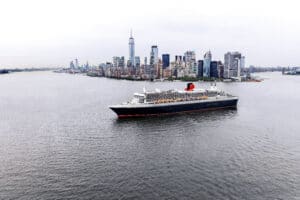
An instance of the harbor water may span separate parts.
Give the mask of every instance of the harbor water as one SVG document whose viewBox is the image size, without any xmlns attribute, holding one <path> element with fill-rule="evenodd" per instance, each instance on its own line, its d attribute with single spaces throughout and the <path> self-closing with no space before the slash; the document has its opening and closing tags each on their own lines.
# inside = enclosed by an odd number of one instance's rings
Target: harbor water
<svg viewBox="0 0 300 200">
<path fill-rule="evenodd" d="M 224 110 L 190 114 L 132 119 L 119 119 L 107 106 L 129 100 L 135 92 L 140 92 L 144 89 L 184 89 L 186 82 L 151 82 L 118 80 L 103 78 L 93 78 L 82 75 L 61 74 L 50 72 L 23 72 L 0 75 L 0 199 L 238 199 L 300 199 L 300 76 L 283 76 L 278 72 L 258 74 L 264 78 L 264 82 L 217 83 L 218 87 L 231 94 L 239 96 L 238 108 L 234 110 Z M 209 87 L 209 83 L 195 83 L 196 88 Z"/>
</svg>

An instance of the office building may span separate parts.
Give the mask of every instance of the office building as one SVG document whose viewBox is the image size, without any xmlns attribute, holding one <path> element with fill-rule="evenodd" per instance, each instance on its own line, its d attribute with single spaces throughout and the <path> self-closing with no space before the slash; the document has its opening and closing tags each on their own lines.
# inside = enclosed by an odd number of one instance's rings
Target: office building
<svg viewBox="0 0 300 200">
<path fill-rule="evenodd" d="M 118 66 L 121 68 L 124 68 L 125 66 L 125 57 L 123 56 L 121 56 L 119 62 Z"/>
<path fill-rule="evenodd" d="M 76 69 L 79 68 L 79 62 L 77 58 L 75 60 L 75 67 Z"/>
<path fill-rule="evenodd" d="M 205 53 L 204 56 L 203 72 L 203 76 L 206 77 L 210 77 L 210 65 L 212 57 L 211 52 L 209 51 Z"/>
<path fill-rule="evenodd" d="M 210 64 L 210 77 L 213 78 L 218 78 L 219 77 L 218 72 L 218 62 L 216 61 L 212 61 Z"/>
<path fill-rule="evenodd" d="M 140 67 L 140 57 L 139 56 L 135 56 L 135 66 L 136 68 Z"/>
<path fill-rule="evenodd" d="M 158 47 L 155 45 L 151 47 L 150 58 L 150 65 L 158 64 Z"/>
<path fill-rule="evenodd" d="M 129 41 L 129 62 L 130 60 L 129 66 L 134 67 L 135 65 L 135 46 L 134 39 L 132 35 L 132 31 L 131 30 Z"/>
<path fill-rule="evenodd" d="M 184 61 L 187 63 L 192 63 L 196 61 L 196 56 L 194 51 L 186 51 L 184 54 Z"/>
<path fill-rule="evenodd" d="M 203 62 L 204 64 L 203 60 L 198 60 L 198 65 L 197 76 L 198 78 L 202 78 L 203 76 Z"/>
<path fill-rule="evenodd" d="M 165 69 L 169 67 L 170 65 L 170 55 L 168 54 L 163 54 L 162 57 L 162 68 Z"/>
<path fill-rule="evenodd" d="M 243 59 L 241 53 L 237 52 L 227 52 L 224 56 L 224 77 L 227 78 L 236 77 L 240 77 L 241 73 L 241 68 L 244 68 L 245 59 L 243 56 Z"/>
<path fill-rule="evenodd" d="M 218 74 L 219 78 L 223 79 L 224 77 L 224 66 L 222 62 L 220 61 L 218 61 Z"/>
<path fill-rule="evenodd" d="M 175 62 L 179 64 L 180 63 L 183 61 L 182 58 L 182 56 L 178 55 L 176 55 L 175 58 Z"/>
<path fill-rule="evenodd" d="M 113 59 L 113 66 L 115 67 L 119 67 L 120 57 L 114 56 Z"/>
<path fill-rule="evenodd" d="M 75 66 L 73 61 L 70 62 L 70 67 L 71 69 L 75 69 Z"/>
</svg>

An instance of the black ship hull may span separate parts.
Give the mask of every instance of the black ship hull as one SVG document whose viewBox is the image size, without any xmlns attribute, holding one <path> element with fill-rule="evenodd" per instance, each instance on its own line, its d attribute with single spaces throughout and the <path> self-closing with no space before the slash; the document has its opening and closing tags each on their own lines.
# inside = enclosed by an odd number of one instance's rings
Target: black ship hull
<svg viewBox="0 0 300 200">
<path fill-rule="evenodd" d="M 212 101 L 200 101 L 184 103 L 157 104 L 144 105 L 134 106 L 130 105 L 128 106 L 124 105 L 116 106 L 111 106 L 110 109 L 111 109 L 117 114 L 119 118 L 136 117 L 163 115 L 180 113 L 191 112 L 199 112 L 209 110 L 214 110 L 230 108 L 236 108 L 237 106 L 238 99 L 236 98 L 230 98 L 232 99 L 227 99 Z"/>
</svg>

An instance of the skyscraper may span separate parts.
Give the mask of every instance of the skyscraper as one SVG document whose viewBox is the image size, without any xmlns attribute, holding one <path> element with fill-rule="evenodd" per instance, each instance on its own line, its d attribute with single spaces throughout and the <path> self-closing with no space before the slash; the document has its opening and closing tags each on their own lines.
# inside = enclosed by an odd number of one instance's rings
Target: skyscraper
<svg viewBox="0 0 300 200">
<path fill-rule="evenodd" d="M 150 65 L 157 64 L 158 64 L 158 47 L 155 45 L 151 47 L 150 58 Z"/>
<path fill-rule="evenodd" d="M 241 57 L 240 68 L 240 75 L 244 75 L 245 69 L 245 56 L 243 56 Z"/>
<path fill-rule="evenodd" d="M 219 77 L 218 72 L 218 62 L 216 61 L 211 61 L 210 68 L 210 77 L 214 78 L 218 78 Z"/>
<path fill-rule="evenodd" d="M 236 77 L 240 77 L 241 73 L 241 68 L 244 67 L 245 58 L 243 57 L 242 57 L 241 53 L 237 52 L 227 52 L 224 56 L 224 76 L 225 78 Z"/>
<path fill-rule="evenodd" d="M 184 59 L 186 63 L 191 63 L 196 62 L 196 56 L 194 51 L 186 51 L 184 54 L 184 58 L 186 59 Z"/>
<path fill-rule="evenodd" d="M 202 78 L 203 76 L 203 60 L 198 60 L 198 65 L 197 76 L 198 78 Z"/>
<path fill-rule="evenodd" d="M 75 66 L 72 60 L 70 63 L 70 68 L 73 69 L 75 68 Z"/>
<path fill-rule="evenodd" d="M 165 69 L 168 67 L 169 67 L 170 63 L 170 55 L 168 54 L 163 54 L 162 57 L 162 68 Z"/>
<path fill-rule="evenodd" d="M 224 66 L 222 62 L 220 61 L 218 61 L 218 74 L 219 78 L 224 78 Z"/>
<path fill-rule="evenodd" d="M 135 65 L 135 46 L 134 39 L 132 35 L 132 31 L 130 32 L 129 45 L 129 56 L 130 66 L 134 67 Z"/>
<path fill-rule="evenodd" d="M 135 56 L 135 67 L 140 67 L 140 57 L 139 56 Z"/>
<path fill-rule="evenodd" d="M 210 77 L 210 67 L 212 56 L 210 51 L 209 51 L 205 53 L 204 56 L 203 72 L 203 76 L 206 77 Z"/>
<path fill-rule="evenodd" d="M 181 63 L 182 61 L 182 56 L 178 55 L 176 55 L 175 58 L 175 62 L 177 63 Z"/>
<path fill-rule="evenodd" d="M 124 68 L 125 66 L 125 57 L 123 56 L 121 56 L 119 63 L 119 67 Z"/>
<path fill-rule="evenodd" d="M 79 68 L 79 62 L 77 58 L 75 60 L 75 68 Z"/>
<path fill-rule="evenodd" d="M 120 59 L 120 57 L 114 56 L 113 59 L 113 66 L 115 67 L 119 67 Z"/>
</svg>

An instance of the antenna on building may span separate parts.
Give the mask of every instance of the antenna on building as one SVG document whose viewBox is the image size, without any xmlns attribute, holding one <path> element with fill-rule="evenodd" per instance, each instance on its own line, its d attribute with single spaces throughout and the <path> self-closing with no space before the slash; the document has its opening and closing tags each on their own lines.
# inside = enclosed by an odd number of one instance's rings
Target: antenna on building
<svg viewBox="0 0 300 200">
<path fill-rule="evenodd" d="M 132 39 L 132 27 L 130 30 L 130 36 Z"/>
</svg>

